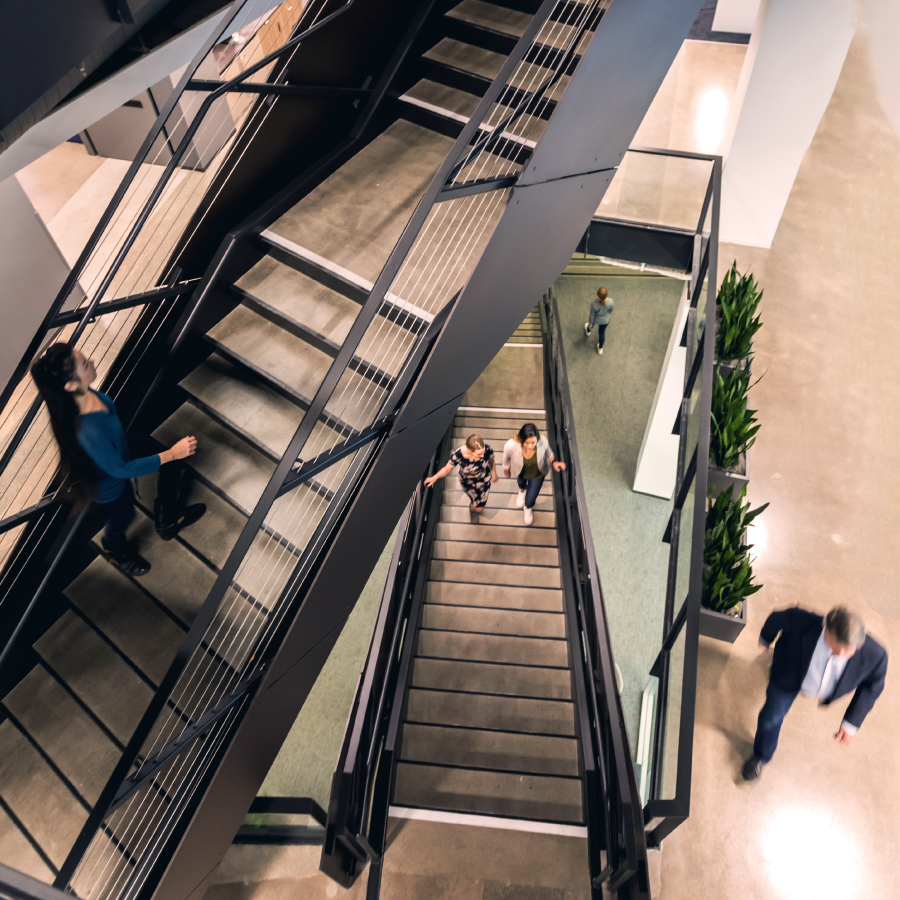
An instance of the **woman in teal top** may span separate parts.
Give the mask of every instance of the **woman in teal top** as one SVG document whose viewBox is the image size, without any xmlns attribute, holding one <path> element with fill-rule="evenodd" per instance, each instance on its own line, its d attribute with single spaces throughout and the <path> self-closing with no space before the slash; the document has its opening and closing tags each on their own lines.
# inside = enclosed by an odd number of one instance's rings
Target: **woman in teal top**
<svg viewBox="0 0 900 900">
<path fill-rule="evenodd" d="M 154 508 L 157 534 L 164 540 L 171 540 L 180 529 L 198 520 L 206 510 L 205 504 L 196 504 L 179 510 L 177 501 L 180 467 L 171 464 L 196 452 L 197 441 L 193 436 L 185 437 L 169 449 L 153 438 L 125 433 L 112 400 L 104 394 L 89 388 L 96 378 L 95 364 L 67 343 L 58 343 L 49 347 L 32 366 L 31 374 L 45 403 L 59 450 L 62 470 L 81 499 L 98 503 L 104 512 L 105 528 L 102 545 L 107 557 L 126 573 L 135 576 L 146 574 L 150 567 L 124 535 L 134 516 L 134 495 L 131 479 L 159 471 L 157 498 Z"/>
</svg>

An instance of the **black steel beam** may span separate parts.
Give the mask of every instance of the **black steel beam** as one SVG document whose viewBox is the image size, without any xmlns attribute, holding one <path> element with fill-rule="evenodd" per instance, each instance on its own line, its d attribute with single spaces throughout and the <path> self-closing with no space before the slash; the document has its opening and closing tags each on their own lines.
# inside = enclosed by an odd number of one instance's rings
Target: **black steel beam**
<svg viewBox="0 0 900 900">
<path fill-rule="evenodd" d="M 89 319 L 93 320 L 105 314 L 158 302 L 180 296 L 194 289 L 199 284 L 199 279 L 193 279 L 173 285 L 96 304 Z M 83 307 L 59 313 L 53 320 L 50 327 L 53 329 L 80 321 L 85 313 Z"/>
</svg>

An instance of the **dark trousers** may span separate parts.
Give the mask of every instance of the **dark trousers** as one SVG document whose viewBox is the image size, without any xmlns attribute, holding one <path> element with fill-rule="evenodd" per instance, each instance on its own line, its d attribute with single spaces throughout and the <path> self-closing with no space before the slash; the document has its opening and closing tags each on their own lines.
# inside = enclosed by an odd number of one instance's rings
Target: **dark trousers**
<svg viewBox="0 0 900 900">
<path fill-rule="evenodd" d="M 598 331 L 598 346 L 603 349 L 605 342 L 605 333 L 608 326 L 608 322 L 607 324 L 597 325 Z M 589 326 L 588 333 L 592 330 L 594 326 Z"/>
<path fill-rule="evenodd" d="M 107 549 L 114 553 L 123 552 L 126 544 L 126 531 L 134 518 L 134 490 L 130 480 L 121 495 L 112 501 L 99 504 L 105 519 L 104 542 Z M 179 463 L 173 462 L 161 466 L 159 470 L 157 490 L 157 504 L 170 508 L 176 506 L 181 467 Z M 128 433 L 127 438 L 130 458 L 134 459 L 159 453 L 167 449 L 165 445 L 151 437 L 136 435 Z"/>
<path fill-rule="evenodd" d="M 528 480 L 518 475 L 517 482 L 519 489 L 526 491 L 525 500 L 525 508 L 532 509 L 541 490 L 544 480 L 543 476 Z"/>
<path fill-rule="evenodd" d="M 784 719 L 798 693 L 785 691 L 770 681 L 766 693 L 766 701 L 759 714 L 756 734 L 754 742 L 754 755 L 766 763 L 771 759 L 777 747 L 781 727 Z"/>
</svg>

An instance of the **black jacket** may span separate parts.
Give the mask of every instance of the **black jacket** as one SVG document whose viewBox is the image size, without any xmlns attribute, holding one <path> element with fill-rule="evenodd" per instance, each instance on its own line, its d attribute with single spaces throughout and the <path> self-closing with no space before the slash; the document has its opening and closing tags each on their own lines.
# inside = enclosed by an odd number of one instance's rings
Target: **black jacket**
<svg viewBox="0 0 900 900">
<path fill-rule="evenodd" d="M 772 612 L 760 632 L 760 640 L 767 645 L 776 639 L 770 679 L 775 685 L 785 691 L 798 693 L 808 670 L 815 648 L 824 625 L 824 617 L 798 607 Z M 884 688 L 887 665 L 887 653 L 879 643 L 867 634 L 863 644 L 847 662 L 831 696 L 822 702 L 828 704 L 854 690 L 856 691 L 843 718 L 852 725 L 859 726 Z"/>
</svg>

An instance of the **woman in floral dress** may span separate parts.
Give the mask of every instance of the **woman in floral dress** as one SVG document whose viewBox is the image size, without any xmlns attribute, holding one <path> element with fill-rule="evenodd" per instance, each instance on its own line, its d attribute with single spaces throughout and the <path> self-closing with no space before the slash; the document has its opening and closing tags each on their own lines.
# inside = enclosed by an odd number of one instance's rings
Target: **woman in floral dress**
<svg viewBox="0 0 900 900">
<path fill-rule="evenodd" d="M 458 465 L 461 486 L 471 500 L 469 507 L 471 519 L 477 523 L 479 513 L 483 510 L 492 484 L 498 481 L 493 450 L 486 444 L 480 435 L 474 434 L 468 436 L 464 445 L 455 450 L 447 464 L 432 476 L 424 480 L 425 487 L 430 487 L 450 473 Z"/>
</svg>

